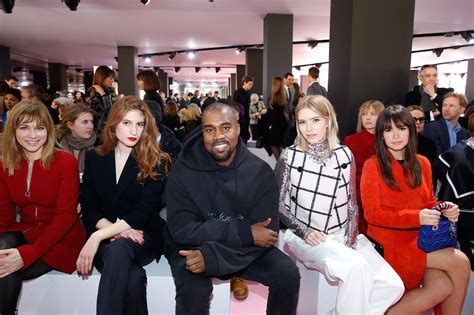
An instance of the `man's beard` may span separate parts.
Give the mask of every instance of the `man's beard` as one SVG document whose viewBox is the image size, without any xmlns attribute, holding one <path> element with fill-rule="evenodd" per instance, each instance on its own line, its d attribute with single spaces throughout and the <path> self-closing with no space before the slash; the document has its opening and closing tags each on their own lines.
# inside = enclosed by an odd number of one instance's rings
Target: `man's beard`
<svg viewBox="0 0 474 315">
<path fill-rule="evenodd" d="M 220 141 L 212 144 L 211 151 L 209 152 L 214 159 L 219 162 L 220 162 L 228 160 L 231 155 L 232 155 L 233 151 L 229 142 L 225 141 Z M 218 152 L 214 151 L 214 146 L 218 145 L 221 144 L 225 144 L 228 146 L 228 150 L 224 152 Z"/>
</svg>

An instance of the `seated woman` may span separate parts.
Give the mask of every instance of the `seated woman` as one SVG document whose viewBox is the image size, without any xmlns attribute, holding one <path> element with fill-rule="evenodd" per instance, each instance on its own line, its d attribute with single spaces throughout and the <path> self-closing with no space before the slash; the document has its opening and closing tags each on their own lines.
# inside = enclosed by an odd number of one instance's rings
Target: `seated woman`
<svg viewBox="0 0 474 315">
<path fill-rule="evenodd" d="M 401 277 L 407 291 L 400 301 L 389 310 L 388 314 L 420 314 L 441 302 L 442 314 L 460 314 L 470 276 L 470 265 L 465 255 L 457 249 L 447 248 L 431 252 L 427 254 L 417 247 L 419 225 L 436 226 L 440 219 L 440 212 L 430 209 L 437 203 L 434 198 L 432 186 L 430 163 L 426 157 L 416 154 L 417 146 L 417 135 L 414 121 L 408 110 L 398 105 L 386 108 L 379 116 L 376 126 L 376 155 L 366 161 L 361 178 L 361 194 L 368 226 L 368 235 L 383 245 L 385 258 Z M 450 207 L 442 212 L 452 223 L 458 220 L 459 208 L 451 202 Z"/>
<path fill-rule="evenodd" d="M 363 103 L 359 108 L 358 119 L 356 129 L 357 133 L 346 137 L 343 142 L 343 144 L 348 146 L 354 156 L 356 167 L 356 182 L 357 202 L 359 206 L 360 213 L 359 218 L 359 230 L 362 234 L 367 232 L 367 223 L 364 217 L 364 212 L 363 212 L 360 194 L 360 180 L 364 163 L 370 157 L 375 154 L 375 126 L 379 113 L 384 110 L 384 105 L 382 102 L 375 100 L 370 100 Z"/>
<path fill-rule="evenodd" d="M 77 104 L 75 105 L 70 105 L 65 109 L 61 123 L 58 128 L 58 141 L 62 148 L 74 155 L 78 159 L 79 171 L 81 177 L 84 171 L 84 164 L 86 151 L 93 149 L 97 138 L 94 130 L 93 119 L 93 111 L 81 104 Z"/>
<path fill-rule="evenodd" d="M 103 144 L 93 150 L 87 152 L 81 192 L 81 203 L 84 221 L 89 237 L 76 262 L 78 272 L 86 277 L 94 265 L 101 273 L 97 302 L 97 314 L 147 314 L 146 285 L 146 273 L 142 266 L 151 262 L 162 250 L 162 238 L 161 233 L 165 223 L 155 211 L 159 209 L 166 176 L 170 167 L 170 157 L 160 150 L 156 140 L 158 133 L 151 114 L 146 104 L 136 96 L 127 96 L 118 100 L 112 107 L 102 134 Z"/>
<path fill-rule="evenodd" d="M 296 108 L 295 114 L 297 130 L 296 144 L 285 149 L 276 166 L 276 172 L 280 187 L 280 216 L 284 224 L 288 226 L 284 239 L 289 248 L 306 267 L 320 272 L 331 282 L 336 282 L 339 288 L 336 301 L 336 314 L 382 314 L 403 295 L 403 283 L 395 272 L 375 250 L 365 235 L 358 235 L 358 212 L 355 193 L 355 164 L 351 151 L 345 146 L 341 146 L 337 137 L 338 127 L 334 110 L 329 101 L 322 96 L 308 96 L 303 98 Z"/>
<path fill-rule="evenodd" d="M 54 269 L 71 274 L 75 268 L 75 262 L 81 248 L 85 241 L 85 233 L 79 222 L 76 212 L 79 188 L 79 178 L 76 159 L 69 153 L 54 148 L 56 140 L 53 122 L 45 105 L 38 102 L 23 101 L 15 106 L 10 112 L 5 129 L 0 175 L 0 314 L 15 314 L 17 304 L 23 281 L 38 277 Z M 20 210 L 19 221 L 14 219 L 17 206 Z"/>
</svg>

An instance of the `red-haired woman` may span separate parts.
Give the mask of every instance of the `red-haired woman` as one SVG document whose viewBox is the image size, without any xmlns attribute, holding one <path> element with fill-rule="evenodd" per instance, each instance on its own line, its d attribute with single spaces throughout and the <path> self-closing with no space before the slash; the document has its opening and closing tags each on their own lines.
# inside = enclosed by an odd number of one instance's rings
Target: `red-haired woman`
<svg viewBox="0 0 474 315">
<path fill-rule="evenodd" d="M 78 258 L 76 267 L 80 274 L 87 275 L 95 265 L 101 273 L 97 303 L 97 314 L 147 314 L 146 287 L 146 273 L 142 266 L 151 262 L 161 250 L 161 233 L 164 223 L 155 211 L 162 205 L 160 198 L 170 166 L 170 157 L 161 151 L 156 140 L 158 135 L 154 120 L 146 104 L 135 96 L 127 96 L 117 101 L 112 107 L 102 134 L 103 144 L 86 154 L 85 167 L 81 189 L 81 203 L 85 224 L 89 237 Z"/>
</svg>

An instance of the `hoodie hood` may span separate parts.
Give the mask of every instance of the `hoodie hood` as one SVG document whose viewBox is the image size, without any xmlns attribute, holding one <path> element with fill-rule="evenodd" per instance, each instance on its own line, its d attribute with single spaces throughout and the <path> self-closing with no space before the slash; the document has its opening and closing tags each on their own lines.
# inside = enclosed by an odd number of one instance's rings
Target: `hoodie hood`
<svg viewBox="0 0 474 315">
<path fill-rule="evenodd" d="M 243 143 L 243 142 L 239 136 L 237 145 L 235 149 L 236 153 L 235 158 L 229 166 L 222 166 L 217 163 L 209 152 L 207 152 L 204 146 L 203 139 L 202 130 L 197 127 L 190 135 L 183 145 L 183 148 L 180 154 L 179 160 L 189 168 L 200 171 L 214 171 L 232 168 L 237 168 L 242 164 L 244 160 L 250 156 L 250 153 Z"/>
</svg>

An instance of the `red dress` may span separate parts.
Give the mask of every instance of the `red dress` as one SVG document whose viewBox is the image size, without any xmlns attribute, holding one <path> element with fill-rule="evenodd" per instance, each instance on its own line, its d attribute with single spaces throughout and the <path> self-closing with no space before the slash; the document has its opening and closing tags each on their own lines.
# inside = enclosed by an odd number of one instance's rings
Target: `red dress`
<svg viewBox="0 0 474 315">
<path fill-rule="evenodd" d="M 362 205 L 360 189 L 360 183 L 362 172 L 363 167 L 366 160 L 375 154 L 375 134 L 371 134 L 365 128 L 361 132 L 345 137 L 343 144 L 348 146 L 353 154 L 355 160 L 356 166 L 356 184 L 357 202 L 359 206 L 360 211 L 359 220 L 359 230 L 362 234 L 367 232 L 367 222 L 364 216 L 364 211 Z"/>
<path fill-rule="evenodd" d="M 413 189 L 404 182 L 403 169 L 399 162 L 392 157 L 392 170 L 393 176 L 401 191 L 392 190 L 383 180 L 375 156 L 366 161 L 361 178 L 361 188 L 362 200 L 368 225 L 368 234 L 384 246 L 384 258 L 394 269 L 399 275 L 403 281 L 407 290 L 419 287 L 426 268 L 426 254 L 417 247 L 419 224 L 419 212 L 424 208 L 431 208 L 437 203 L 434 198 L 432 184 L 430 163 L 426 157 L 417 155 L 422 171 L 422 181 L 420 186 Z"/>
<path fill-rule="evenodd" d="M 26 197 L 27 185 L 28 161 L 22 160 L 20 164 L 20 168 L 15 170 L 13 176 L 8 176 L 8 169 L 3 169 L 3 165 L 0 160 L 0 234 L 10 231 L 21 231 L 29 244 L 17 247 L 24 263 L 23 269 L 27 268 L 34 262 L 40 258 L 53 268 L 64 272 L 72 273 L 75 269 L 75 263 L 79 253 L 85 241 L 85 232 L 78 219 L 77 212 L 77 205 L 79 189 L 79 179 L 77 161 L 72 155 L 63 151 L 56 151 L 54 160 L 48 169 L 43 168 L 39 159 L 34 162 L 30 186 L 30 197 Z M 15 209 L 17 205 L 21 211 L 21 222 L 15 222 Z"/>
</svg>

